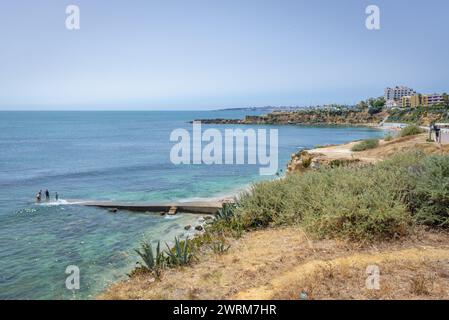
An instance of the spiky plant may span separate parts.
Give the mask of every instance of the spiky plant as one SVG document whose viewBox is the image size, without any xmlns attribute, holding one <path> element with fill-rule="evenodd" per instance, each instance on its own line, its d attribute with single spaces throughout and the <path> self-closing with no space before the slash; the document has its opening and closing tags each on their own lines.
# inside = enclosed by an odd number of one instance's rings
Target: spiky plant
<svg viewBox="0 0 449 320">
<path fill-rule="evenodd" d="M 190 264 L 194 256 L 192 251 L 192 247 L 188 238 L 184 241 L 180 241 L 179 238 L 175 237 L 175 245 L 171 248 L 166 242 L 167 250 L 166 252 L 167 256 L 167 262 L 169 266 L 181 266 Z"/>
<path fill-rule="evenodd" d="M 152 248 L 151 242 L 143 242 L 140 249 L 135 249 L 135 252 L 140 256 L 144 263 L 144 267 L 149 271 L 153 273 L 157 278 L 159 278 L 165 266 L 165 262 L 166 258 L 164 253 L 160 249 L 160 242 L 159 240 L 156 249 L 156 255 L 154 255 L 153 246 Z"/>
<path fill-rule="evenodd" d="M 221 220 L 230 221 L 234 215 L 234 212 L 236 205 L 232 203 L 224 203 L 222 207 L 222 208 L 219 209 L 216 215 L 216 219 L 219 220 Z"/>
<path fill-rule="evenodd" d="M 220 255 L 225 253 L 229 250 L 231 246 L 226 244 L 224 241 L 215 241 L 211 246 L 212 249 L 214 253 L 219 254 L 221 254 Z"/>
</svg>

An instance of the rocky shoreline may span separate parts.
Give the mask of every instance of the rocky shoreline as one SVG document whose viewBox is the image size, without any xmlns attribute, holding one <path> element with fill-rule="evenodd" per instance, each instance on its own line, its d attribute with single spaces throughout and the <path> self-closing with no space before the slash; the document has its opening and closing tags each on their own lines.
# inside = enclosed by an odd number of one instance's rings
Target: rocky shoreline
<svg viewBox="0 0 449 320">
<path fill-rule="evenodd" d="M 377 126 L 384 120 L 387 115 L 383 112 L 375 114 L 371 114 L 367 111 L 353 110 L 303 110 L 301 111 L 279 111 L 257 116 L 249 115 L 242 119 L 225 119 L 221 118 L 209 119 L 198 119 L 193 121 L 200 121 L 204 124 L 213 124 L 262 125 L 302 125 L 325 126 L 333 125 L 368 126 L 372 127 Z"/>
</svg>

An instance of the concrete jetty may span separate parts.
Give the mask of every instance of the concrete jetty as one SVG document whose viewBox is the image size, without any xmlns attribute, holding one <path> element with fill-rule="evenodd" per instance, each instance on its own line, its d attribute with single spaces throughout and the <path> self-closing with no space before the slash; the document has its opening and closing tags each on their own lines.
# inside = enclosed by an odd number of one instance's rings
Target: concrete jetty
<svg viewBox="0 0 449 320">
<path fill-rule="evenodd" d="M 141 212 L 163 212 L 168 214 L 185 213 L 210 214 L 216 214 L 221 207 L 222 209 L 222 202 L 220 201 L 187 202 L 169 203 L 160 203 L 134 202 L 109 201 L 95 200 L 68 200 L 68 204 L 80 205 L 103 208 Z"/>
</svg>

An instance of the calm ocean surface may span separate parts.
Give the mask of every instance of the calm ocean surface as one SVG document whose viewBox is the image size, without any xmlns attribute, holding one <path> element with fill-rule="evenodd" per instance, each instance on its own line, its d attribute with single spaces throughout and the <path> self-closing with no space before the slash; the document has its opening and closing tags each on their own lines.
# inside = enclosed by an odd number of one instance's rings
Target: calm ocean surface
<svg viewBox="0 0 449 320">
<path fill-rule="evenodd" d="M 258 176 L 258 165 L 174 165 L 169 161 L 170 150 L 174 143 L 169 141 L 170 132 L 177 128 L 192 129 L 188 121 L 199 118 L 243 118 L 247 111 L 221 111 L 193 112 L 0 112 L 0 299 L 91 299 L 113 282 L 124 278 L 138 260 L 133 251 L 142 239 L 171 241 L 175 236 L 186 235 L 183 227 L 196 221 L 200 217 L 188 214 L 166 217 L 155 214 L 141 214 L 122 212 L 112 214 L 104 210 L 64 204 L 54 205 L 33 203 L 37 191 L 48 188 L 53 196 L 56 190 L 61 199 L 100 199 L 142 201 L 162 201 L 195 199 L 229 194 L 257 180 L 271 178 Z M 283 170 L 291 154 L 301 148 L 327 144 L 337 144 L 353 140 L 385 135 L 382 131 L 364 128 L 332 128 L 288 126 L 264 126 L 279 129 L 279 168 Z M 65 288 L 65 270 L 68 265 L 78 265 L 81 275 L 81 288 L 74 293 Z M 233 126 L 203 125 L 203 129 L 214 127 L 222 130 Z"/>
</svg>

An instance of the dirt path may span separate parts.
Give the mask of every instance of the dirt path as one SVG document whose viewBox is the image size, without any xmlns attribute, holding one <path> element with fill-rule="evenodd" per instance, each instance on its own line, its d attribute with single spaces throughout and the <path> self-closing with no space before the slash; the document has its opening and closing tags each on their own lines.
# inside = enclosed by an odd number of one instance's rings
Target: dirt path
<svg viewBox="0 0 449 320">
<path fill-rule="evenodd" d="M 390 141 L 380 140 L 377 148 L 359 152 L 351 151 L 351 148 L 359 142 L 352 142 L 347 144 L 318 148 L 307 151 L 309 154 L 313 156 L 313 162 L 322 163 L 326 164 L 334 160 L 352 161 L 356 160 L 367 163 L 374 163 L 392 156 L 400 152 L 416 150 L 421 150 L 429 154 L 441 154 L 449 152 L 449 145 L 439 145 L 436 143 L 426 141 L 428 133 L 394 139 Z"/>
</svg>

